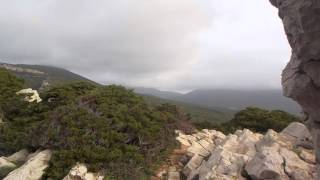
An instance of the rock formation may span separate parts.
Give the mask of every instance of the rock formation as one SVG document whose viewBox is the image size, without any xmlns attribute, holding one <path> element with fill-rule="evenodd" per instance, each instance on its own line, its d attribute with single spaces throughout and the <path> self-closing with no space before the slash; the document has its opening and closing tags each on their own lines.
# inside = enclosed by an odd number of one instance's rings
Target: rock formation
<svg viewBox="0 0 320 180">
<path fill-rule="evenodd" d="M 180 157 L 180 163 L 174 167 L 170 167 L 159 174 L 159 179 L 163 179 L 176 180 L 179 174 L 189 180 L 199 179 L 204 180 L 215 179 L 219 180 L 242 179 L 280 179 L 287 180 L 291 179 L 300 180 L 315 179 L 316 166 L 314 153 L 310 146 L 306 146 L 311 140 L 310 134 L 306 127 L 300 123 L 292 123 L 280 133 L 270 130 L 264 135 L 258 133 L 254 133 L 246 129 L 237 131 L 233 134 L 226 136 L 219 131 L 211 130 L 203 130 L 197 133 L 190 135 L 186 135 L 178 131 L 177 139 L 186 150 L 185 155 Z"/>
<path fill-rule="evenodd" d="M 39 95 L 38 91 L 37 90 L 33 90 L 30 88 L 26 89 L 23 89 L 17 92 L 16 94 L 19 95 L 26 95 L 25 100 L 25 101 L 30 102 L 35 102 L 40 103 L 42 100 Z"/>
<path fill-rule="evenodd" d="M 103 180 L 104 178 L 105 177 L 101 175 L 88 172 L 88 171 L 87 167 L 83 164 L 78 164 L 72 168 L 69 173 L 63 180 Z"/>
<path fill-rule="evenodd" d="M 17 169 L 9 173 L 3 180 L 40 180 L 44 173 L 44 171 L 48 166 L 49 161 L 51 157 L 52 152 L 49 150 L 43 150 L 45 151 L 40 151 L 33 154 L 29 155 L 27 159 L 28 159 L 27 162 Z M 14 157 L 21 160 L 21 154 Z"/>
<path fill-rule="evenodd" d="M 308 121 L 309 127 L 312 133 L 317 160 L 318 168 L 320 163 L 320 48 L 320 0 L 269 0 L 273 5 L 279 9 L 279 15 L 283 22 L 285 31 L 292 50 L 292 54 L 291 59 L 287 66 L 284 70 L 282 76 L 282 82 L 284 93 L 284 95 L 290 97 L 299 103 L 302 107 Z"/>
</svg>

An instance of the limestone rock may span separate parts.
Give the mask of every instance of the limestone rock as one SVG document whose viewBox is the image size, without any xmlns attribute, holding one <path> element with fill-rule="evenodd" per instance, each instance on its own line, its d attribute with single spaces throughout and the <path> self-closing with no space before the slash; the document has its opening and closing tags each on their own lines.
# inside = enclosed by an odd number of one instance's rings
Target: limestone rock
<svg viewBox="0 0 320 180">
<path fill-rule="evenodd" d="M 48 167 L 48 163 L 51 157 L 51 153 L 52 154 L 50 150 L 46 150 L 38 152 L 35 156 L 34 156 L 27 161 L 27 162 L 17 169 L 13 171 L 7 176 L 3 179 L 6 180 L 37 180 L 41 179 L 45 169 Z"/>
<path fill-rule="evenodd" d="M 303 180 L 304 179 L 315 179 L 314 174 L 316 169 L 315 168 L 315 167 L 305 162 L 299 158 L 297 154 L 292 151 L 287 150 L 289 149 L 281 148 L 280 150 L 280 154 L 283 158 L 284 162 L 284 169 L 286 173 L 290 178 L 299 180 L 299 179 Z"/>
<path fill-rule="evenodd" d="M 288 140 L 292 142 L 293 144 L 298 146 L 302 146 L 306 148 L 312 148 L 312 138 L 310 133 L 306 126 L 304 124 L 296 122 L 292 123 L 279 134 Z"/>
<path fill-rule="evenodd" d="M 202 156 L 196 155 L 191 158 L 191 159 L 186 165 L 183 170 L 183 174 L 187 176 L 187 177 L 194 176 L 195 172 L 196 170 L 197 172 L 197 168 L 200 167 L 204 159 Z"/>
<path fill-rule="evenodd" d="M 254 179 L 289 179 L 286 175 L 284 170 L 282 166 L 284 162 L 283 157 L 280 155 L 279 150 L 279 145 L 273 145 L 275 146 L 262 148 L 260 152 L 258 152 L 252 160 L 246 165 L 245 169 L 249 176 Z"/>
<path fill-rule="evenodd" d="M 40 103 L 42 100 L 39 95 L 37 91 L 35 90 L 33 90 L 30 88 L 26 89 L 23 89 L 17 92 L 16 94 L 19 95 L 26 95 L 25 100 L 25 101 L 30 102 L 35 102 Z"/>
<path fill-rule="evenodd" d="M 317 0 L 269 0 L 273 5 L 279 9 L 279 15 L 283 22 L 285 31 L 290 45 L 292 49 L 292 53 L 290 61 L 287 65 L 282 74 L 282 83 L 284 94 L 296 101 L 302 106 L 303 111 L 306 115 L 306 119 L 308 122 L 311 132 L 315 149 L 317 162 L 319 171 L 320 171 L 320 94 L 319 86 L 320 87 L 320 39 L 320 15 L 319 11 L 320 7 L 320 2 Z"/>
<path fill-rule="evenodd" d="M 72 168 L 69 173 L 63 180 L 103 180 L 104 178 L 104 176 L 97 174 L 96 174 L 89 172 L 88 171 L 87 167 L 83 164 L 78 164 Z"/>
<path fill-rule="evenodd" d="M 186 135 L 183 133 L 179 131 L 177 131 L 178 136 L 176 138 L 182 145 L 187 146 L 187 152 L 186 156 L 188 156 L 191 158 L 184 158 L 184 160 L 182 161 L 189 160 L 187 163 L 186 162 L 182 162 L 182 164 L 186 164 L 183 170 L 183 174 L 188 177 L 190 179 L 198 174 L 197 170 L 201 165 L 204 159 L 210 156 L 214 149 L 216 145 L 223 141 L 223 140 L 226 136 L 222 133 L 214 130 L 209 130 L 205 129 L 197 133 L 190 135 Z"/>
<path fill-rule="evenodd" d="M 188 180 L 196 179 L 205 180 L 217 179 L 218 180 L 226 180 L 235 179 L 242 180 L 250 178 L 256 180 L 265 179 L 286 180 L 293 179 L 298 180 L 311 179 L 315 179 L 315 160 L 312 149 L 308 149 L 298 145 L 299 139 L 304 139 L 310 135 L 306 127 L 300 123 L 292 123 L 280 133 L 270 130 L 264 135 L 258 133 L 254 133 L 246 129 L 242 130 L 238 130 L 233 134 L 226 136 L 219 132 L 208 130 L 203 130 L 195 134 L 189 135 L 180 134 L 178 139 L 184 145 L 189 145 L 188 151 L 190 159 L 183 158 L 183 161 L 188 161 L 187 163 L 183 162 L 185 165 L 182 172 Z M 195 152 L 194 150 L 201 147 L 211 153 L 205 158 L 200 150 Z M 205 140 L 206 143 L 201 142 Z"/>
<path fill-rule="evenodd" d="M 248 130 L 244 130 L 242 131 L 238 131 L 234 134 L 227 136 L 222 144 L 218 145 L 210 157 L 208 161 L 204 162 L 202 166 L 198 169 L 200 179 L 231 179 L 235 178 L 244 179 L 242 172 L 243 168 L 248 161 L 254 156 L 256 151 L 255 149 L 255 145 L 263 136 L 259 134 L 255 134 Z"/>
</svg>

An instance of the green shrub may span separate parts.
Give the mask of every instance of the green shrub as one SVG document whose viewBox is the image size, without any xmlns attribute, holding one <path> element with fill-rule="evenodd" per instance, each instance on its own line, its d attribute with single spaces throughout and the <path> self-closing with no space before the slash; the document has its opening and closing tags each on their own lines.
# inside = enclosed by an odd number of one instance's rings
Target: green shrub
<svg viewBox="0 0 320 180">
<path fill-rule="evenodd" d="M 24 81 L 21 79 L 13 75 L 8 71 L 4 69 L 0 68 L 0 114 L 6 118 L 6 119 L 10 119 L 18 113 L 20 108 L 24 105 L 25 105 L 23 101 L 20 101 L 21 97 L 17 96 L 15 93 L 24 88 Z"/>
<path fill-rule="evenodd" d="M 288 113 L 283 111 L 277 110 L 270 111 L 255 107 L 249 107 L 235 114 L 234 118 L 230 121 L 223 123 L 219 124 L 208 122 L 202 122 L 195 125 L 199 128 L 203 128 L 216 129 L 221 131 L 225 133 L 225 134 L 232 133 L 238 129 L 245 129 L 243 128 L 249 129 L 255 132 L 265 133 L 268 129 L 272 129 L 278 132 L 282 131 L 286 127 L 291 123 L 300 120 L 296 117 Z"/>
<path fill-rule="evenodd" d="M 82 82 L 76 82 L 54 87 L 41 93 L 43 102 L 39 103 L 26 103 L 23 101 L 12 101 L 13 105 L 20 103 L 23 108 L 19 108 L 4 124 L 0 126 L 0 152 L 8 154 L 19 150 L 25 148 L 32 150 L 49 148 L 53 150 L 53 155 L 48 168 L 44 177 L 46 179 L 62 179 L 77 162 L 87 164 L 89 170 L 94 172 L 101 171 L 110 179 L 145 179 L 152 174 L 155 162 L 161 161 L 166 153 L 176 145 L 174 131 L 177 127 L 177 121 L 180 117 L 177 107 L 166 104 L 156 108 L 152 108 L 147 105 L 141 97 L 123 87 L 114 85 L 108 86 L 97 86 L 90 83 Z M 5 113 L 10 108 L 3 105 Z M 22 85 L 16 88 L 22 88 Z"/>
</svg>

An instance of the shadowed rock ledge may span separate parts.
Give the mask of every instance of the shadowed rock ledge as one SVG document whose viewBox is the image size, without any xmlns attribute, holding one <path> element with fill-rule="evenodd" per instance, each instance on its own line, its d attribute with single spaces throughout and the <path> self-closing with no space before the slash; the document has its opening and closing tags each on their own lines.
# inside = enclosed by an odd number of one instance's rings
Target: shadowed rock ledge
<svg viewBox="0 0 320 180">
<path fill-rule="evenodd" d="M 269 0 L 273 5 L 279 9 L 279 15 L 283 22 L 285 31 L 292 50 L 292 55 L 290 61 L 284 70 L 282 76 L 282 82 L 284 95 L 290 97 L 296 101 L 301 105 L 303 110 L 306 115 L 307 124 L 311 131 L 314 141 L 318 169 L 319 169 L 320 157 L 320 0 Z"/>
</svg>

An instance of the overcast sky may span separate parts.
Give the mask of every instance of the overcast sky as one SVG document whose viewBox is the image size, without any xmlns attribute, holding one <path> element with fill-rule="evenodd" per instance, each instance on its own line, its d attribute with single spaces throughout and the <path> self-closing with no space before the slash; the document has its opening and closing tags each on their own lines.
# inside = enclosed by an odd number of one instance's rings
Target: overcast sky
<svg viewBox="0 0 320 180">
<path fill-rule="evenodd" d="M 270 5 L 269 0 L 133 0 L 30 0 L 26 1 L 16 0 L 0 0 L 0 61 L 11 63 L 19 63 L 52 65 L 65 68 L 102 83 L 113 83 L 134 86 L 154 87 L 165 90 L 185 91 L 201 88 L 260 88 L 280 88 L 280 74 L 289 58 L 290 50 L 276 9 Z"/>
</svg>

